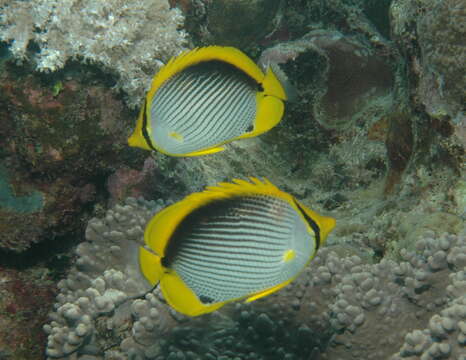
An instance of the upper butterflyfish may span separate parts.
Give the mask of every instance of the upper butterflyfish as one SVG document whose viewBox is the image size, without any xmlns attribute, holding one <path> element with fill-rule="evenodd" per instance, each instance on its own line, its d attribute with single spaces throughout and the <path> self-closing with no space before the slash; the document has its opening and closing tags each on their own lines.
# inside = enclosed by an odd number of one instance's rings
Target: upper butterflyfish
<svg viewBox="0 0 466 360">
<path fill-rule="evenodd" d="M 149 150 L 157 150 L 170 156 L 195 156 L 209 154 L 224 150 L 223 144 L 239 139 L 257 136 L 269 130 L 279 123 L 284 113 L 284 102 L 287 98 L 284 88 L 272 69 L 268 68 L 265 74 L 247 55 L 234 47 L 209 46 L 184 52 L 178 56 L 173 58 L 155 75 L 142 107 L 133 133 L 128 140 L 129 145 Z"/>
<path fill-rule="evenodd" d="M 253 178 L 249 181 L 235 179 L 232 183 L 220 183 L 216 186 L 206 188 L 203 192 L 195 193 L 157 213 L 148 223 L 144 234 L 145 245 L 140 247 L 139 260 L 142 273 L 153 286 L 158 284 L 167 303 L 178 312 L 191 316 L 195 316 L 211 312 L 232 301 L 243 299 L 249 302 L 268 295 L 282 288 L 294 280 L 315 255 L 335 225 L 334 218 L 321 216 L 299 202 L 291 195 L 280 190 L 267 180 Z"/>
</svg>

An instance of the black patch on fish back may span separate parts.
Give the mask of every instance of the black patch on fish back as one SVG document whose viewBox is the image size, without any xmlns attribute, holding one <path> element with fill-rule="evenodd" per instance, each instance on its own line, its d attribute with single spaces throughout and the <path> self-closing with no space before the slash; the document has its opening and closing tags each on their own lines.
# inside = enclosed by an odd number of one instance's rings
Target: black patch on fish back
<svg viewBox="0 0 466 360">
<path fill-rule="evenodd" d="M 256 202 L 260 206 L 264 206 L 264 223 L 261 225 L 267 224 L 266 213 L 270 212 L 276 205 L 266 200 L 269 196 L 244 195 L 234 197 L 214 200 L 195 209 L 180 221 L 169 240 L 165 249 L 165 255 L 162 259 L 162 266 L 170 269 L 180 251 L 183 251 L 183 247 L 185 243 L 189 242 L 194 230 L 199 228 L 199 226 L 211 225 L 221 219 L 234 227 L 236 222 L 242 222 L 245 218 L 242 214 L 252 211 L 262 211 L 257 208 L 255 210 L 249 209 L 249 201 Z M 243 234 L 246 238 L 251 231 L 250 226 L 245 224 Z M 223 236 L 220 233 L 226 229 L 219 229 L 219 236 Z M 273 207 L 268 209 L 268 204 Z M 224 228 L 228 228 L 228 224 L 226 224 Z M 254 221 L 260 222 L 259 218 Z M 264 243 L 268 240 L 264 238 Z M 236 250 L 232 248 L 232 251 Z M 249 217 L 249 215 L 244 216 Z"/>
<path fill-rule="evenodd" d="M 263 91 L 263 88 L 261 84 L 257 82 L 251 77 L 243 71 L 232 64 L 217 60 L 213 60 L 209 61 L 205 61 L 195 65 L 193 65 L 181 71 L 182 72 L 188 72 L 196 74 L 196 76 L 210 76 L 213 72 L 217 72 L 223 75 L 228 76 L 234 76 L 238 78 L 242 81 L 246 83 L 253 89 L 257 91 Z"/>
<path fill-rule="evenodd" d="M 169 268 L 176 256 L 185 239 L 189 236 L 194 227 L 201 222 L 216 216 L 226 214 L 233 205 L 240 202 L 242 198 L 229 199 L 224 199 L 211 202 L 200 207 L 194 210 L 181 221 L 173 233 L 169 241 L 165 250 L 165 256 L 163 257 L 161 262 L 164 267 Z"/>
<path fill-rule="evenodd" d="M 317 223 L 310 217 L 308 215 L 296 200 L 294 200 L 294 202 L 309 225 L 313 230 L 315 234 L 316 244 L 316 250 L 318 250 L 321 244 L 320 231 L 320 229 Z"/>
</svg>

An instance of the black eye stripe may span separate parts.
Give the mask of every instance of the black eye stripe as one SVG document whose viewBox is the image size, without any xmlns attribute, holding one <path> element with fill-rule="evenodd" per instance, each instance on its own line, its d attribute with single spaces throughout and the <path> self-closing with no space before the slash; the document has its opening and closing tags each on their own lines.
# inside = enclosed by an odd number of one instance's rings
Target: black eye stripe
<svg viewBox="0 0 466 360">
<path fill-rule="evenodd" d="M 316 222 L 310 217 L 307 214 L 304 210 L 296 200 L 294 200 L 294 202 L 306 220 L 313 230 L 315 234 L 316 244 L 316 250 L 318 250 L 320 246 L 321 242 L 320 235 L 320 229 Z"/>
<path fill-rule="evenodd" d="M 142 134 L 148 145 L 151 149 L 155 151 L 156 150 L 154 146 L 153 146 L 149 135 L 147 131 L 147 98 L 144 102 L 143 116 L 142 127 Z"/>
</svg>

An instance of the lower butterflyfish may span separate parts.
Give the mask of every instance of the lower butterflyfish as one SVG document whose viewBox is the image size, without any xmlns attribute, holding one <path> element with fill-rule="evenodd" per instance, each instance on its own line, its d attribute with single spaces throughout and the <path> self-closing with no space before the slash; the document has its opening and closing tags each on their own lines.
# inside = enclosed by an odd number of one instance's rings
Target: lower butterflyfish
<svg viewBox="0 0 466 360">
<path fill-rule="evenodd" d="M 293 281 L 312 259 L 335 225 L 335 219 L 318 214 L 299 202 L 291 195 L 280 190 L 267 180 L 250 178 L 250 181 L 236 179 L 229 183 L 220 183 L 199 193 L 194 193 L 157 213 L 148 223 L 144 237 L 145 245 L 140 247 L 139 260 L 142 273 L 152 285 L 158 284 L 167 303 L 177 311 L 189 316 L 196 316 L 214 311 L 226 304 L 238 300 L 250 302 L 275 292 Z"/>
</svg>

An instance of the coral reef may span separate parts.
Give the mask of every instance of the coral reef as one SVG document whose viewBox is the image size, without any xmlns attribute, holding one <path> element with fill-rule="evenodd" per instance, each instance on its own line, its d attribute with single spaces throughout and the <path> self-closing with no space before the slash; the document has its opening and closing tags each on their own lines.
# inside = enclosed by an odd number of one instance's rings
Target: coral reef
<svg viewBox="0 0 466 360">
<path fill-rule="evenodd" d="M 465 97 L 464 90 L 466 86 L 465 71 L 465 65 L 462 59 L 466 57 L 466 47 L 464 41 L 466 31 L 463 25 L 466 14 L 466 5 L 460 0 L 450 0 L 446 1 L 432 0 L 416 1 L 397 0 L 392 3 L 390 9 L 393 37 L 403 51 L 410 70 L 411 97 L 414 103 L 424 109 L 437 122 L 445 122 L 455 129 L 455 133 L 464 148 L 466 144 L 465 132 L 466 122 Z"/>
<path fill-rule="evenodd" d="M 457 274 L 453 274 L 453 277 L 459 277 L 462 284 L 461 290 L 463 295 L 453 300 L 449 306 L 431 318 L 429 322 L 429 326 L 424 330 L 415 330 L 406 335 L 404 343 L 399 353 L 393 356 L 391 360 L 412 359 L 419 359 L 417 358 L 432 360 L 442 358 L 449 358 L 462 360 L 466 359 L 466 353 L 464 350 L 466 343 L 465 313 L 466 309 L 465 287 L 466 279 L 464 271 Z"/>
<path fill-rule="evenodd" d="M 407 331 L 428 325 L 432 315 L 438 312 L 445 313 L 455 301 L 461 306 L 461 298 L 464 294 L 464 271 L 466 263 L 466 243 L 464 237 L 445 235 L 439 238 L 433 238 L 431 233 L 427 235 L 416 243 L 416 252 L 402 251 L 402 261 L 398 263 L 385 259 L 379 263 L 369 266 L 354 264 L 348 274 L 343 276 L 340 283 L 335 286 L 336 299 L 332 309 L 333 315 L 330 320 L 333 326 L 340 334 L 332 339 L 332 348 L 327 354 L 329 359 L 350 358 L 358 359 L 362 358 L 371 359 L 387 358 L 403 341 Z M 465 351 L 461 343 L 453 333 L 451 337 L 445 336 L 445 341 L 451 349 L 445 354 L 445 358 L 457 359 Z M 460 315 L 464 308 L 455 319 L 456 323 L 463 320 L 466 314 Z M 433 334 L 429 341 L 437 343 L 437 335 Z M 402 349 L 401 352 L 405 358 L 408 353 Z M 453 325 L 449 332 L 457 326 Z"/>
<path fill-rule="evenodd" d="M 158 0 L 93 2 L 89 0 L 47 1 L 0 0 L 0 177 L 0 249 L 22 252 L 34 243 L 63 236 L 71 243 L 91 216 L 99 216 L 88 223 L 85 241 L 78 246 L 76 263 L 59 285 L 59 292 L 46 329 L 48 358 L 73 360 L 180 359 L 238 360 L 363 359 L 464 359 L 465 331 L 465 209 L 464 151 L 466 130 L 464 112 L 464 5 L 458 0 L 348 0 L 264 1 Z M 245 176 L 265 177 L 318 211 L 338 218 L 338 227 L 299 279 L 278 293 L 251 304 L 236 304 L 200 318 L 188 319 L 169 310 L 158 290 L 152 290 L 139 273 L 137 254 L 146 221 L 165 204 L 219 181 Z M 229 144 L 225 152 L 198 158 L 172 158 L 156 153 L 151 156 L 127 147 L 126 140 L 136 117 L 109 88 L 116 85 L 128 94 L 128 105 L 138 104 L 149 81 L 160 65 L 186 45 L 187 36 L 181 28 L 183 19 L 197 45 L 238 44 L 264 66 L 276 63 L 297 89 L 298 102 L 287 102 L 285 118 L 277 127 L 260 137 Z M 0 358 L 14 356 L 21 349 L 31 349 L 21 333 L 28 319 L 37 320 L 30 329 L 35 329 L 51 299 L 37 287 L 43 279 L 13 277 L 11 271 L 0 268 Z M 128 196 L 165 201 L 124 200 Z M 10 327 L 14 331 L 4 337 L 2 331 Z M 233 17 L 232 13 L 245 13 L 249 16 Z M 38 68 L 44 72 L 30 75 Z M 12 59 L 22 66 L 12 66 Z"/>
<path fill-rule="evenodd" d="M 108 211 L 104 220 L 95 219 L 90 222 L 86 232 L 87 241 L 79 245 L 77 249 L 79 256 L 75 268 L 67 279 L 59 282 L 58 287 L 60 291 L 50 325 L 46 325 L 45 329 L 49 336 L 47 355 L 51 358 L 65 357 L 74 353 L 83 354 L 87 353 L 96 355 L 105 349 L 114 347 L 114 337 L 109 341 L 107 332 L 113 332 L 114 336 L 123 340 L 129 354 L 155 350 L 145 349 L 140 343 L 148 345 L 148 340 L 161 333 L 172 321 L 158 299 L 151 293 L 141 296 L 150 290 L 150 286 L 143 278 L 139 271 L 138 260 L 138 248 L 141 244 L 144 225 L 156 209 L 160 209 L 162 204 L 149 203 L 131 198 L 122 206 L 118 205 L 112 210 Z M 119 353 L 121 349 L 109 350 L 110 354 Z M 133 325 L 133 315 L 137 319 Z M 100 327 L 105 333 L 99 333 Z"/>
<path fill-rule="evenodd" d="M 156 174 L 157 169 L 156 164 L 153 158 L 149 157 L 145 159 L 141 172 L 126 166 L 121 167 L 108 177 L 106 184 L 106 188 L 110 195 L 109 203 L 110 207 L 122 201 L 128 197 L 133 197 L 137 198 L 149 193 L 153 193 L 156 188 L 160 186 L 157 182 L 159 178 Z"/>
<path fill-rule="evenodd" d="M 390 54 L 392 47 L 388 38 L 390 34 L 390 22 L 388 10 L 390 4 L 390 0 L 333 0 L 327 1 L 313 0 L 309 0 L 302 3 L 291 1 L 287 1 L 283 14 L 283 24 L 289 31 L 292 38 L 299 38 L 309 31 L 309 29 L 318 29 L 337 30 L 345 34 L 359 34 L 361 38 L 365 38 L 371 45 L 374 49 L 378 49 L 382 53 Z"/>
<path fill-rule="evenodd" d="M 123 102 L 95 78 L 91 69 L 82 69 L 70 78 L 44 81 L 40 76 L 24 73 L 18 68 L 10 64 L 2 64 L 5 71 L 1 71 L 0 100 L 0 199 L 0 249 L 18 252 L 25 250 L 35 243 L 74 232 L 83 227 L 82 221 L 95 202 L 105 202 L 105 195 L 98 191 L 109 174 L 119 167 L 129 163 L 134 167 L 142 166 L 143 156 L 126 147 L 126 139 L 133 122 L 133 114 L 125 108 Z"/>
<path fill-rule="evenodd" d="M 387 113 L 392 105 L 391 92 L 394 80 L 394 74 L 388 63 L 374 52 L 368 44 L 353 36 L 345 36 L 338 31 L 324 30 L 314 30 L 297 40 L 281 43 L 264 51 L 258 62 L 265 67 L 270 64 L 286 64 L 294 69 L 289 71 L 295 81 L 302 99 L 311 104 L 313 118 L 327 128 L 347 128 L 363 118 L 378 118 L 370 115 Z"/>
<path fill-rule="evenodd" d="M 41 210 L 44 204 L 44 199 L 41 193 L 33 190 L 31 193 L 21 196 L 17 196 L 12 190 L 10 184 L 10 177 L 8 173 L 7 169 L 0 165 L 0 207 L 9 211 L 13 210 L 19 213 L 33 213 Z"/>
<path fill-rule="evenodd" d="M 42 330 L 42 326 L 47 320 L 47 316 L 55 299 L 56 289 L 52 278 L 46 267 L 40 266 L 33 269 L 21 270 L 13 269 L 0 266 L 0 359 L 11 360 L 34 360 L 42 358 L 45 350 L 46 336 Z"/>
<path fill-rule="evenodd" d="M 185 19 L 178 9 L 170 9 L 168 0 L 151 0 L 127 2 L 120 0 L 114 0 L 102 2 L 87 0 L 60 1 L 56 0 L 24 1 L 14 0 L 1 3 L 0 24 L 0 40 L 11 42 L 11 50 L 16 58 L 22 59 L 31 56 L 27 49 L 32 43 L 39 47 L 39 52 L 33 55 L 39 71 L 55 71 L 63 67 L 68 59 L 81 59 L 88 62 L 93 62 L 111 71 L 116 72 L 119 78 L 116 84 L 128 94 L 128 103 L 134 105 L 139 104 L 143 94 L 156 70 L 172 56 L 181 51 L 186 43 L 186 33 L 180 29 Z"/>
<path fill-rule="evenodd" d="M 216 45 L 226 45 L 238 47 L 249 54 L 257 54 L 258 44 L 266 44 L 281 36 L 277 34 L 288 33 L 282 29 L 283 10 L 286 6 L 286 0 L 220 0 L 216 1 L 206 0 L 170 0 L 170 5 L 179 7 L 183 12 L 186 18 L 185 23 L 185 28 L 189 33 L 193 41 L 197 46 Z"/>
<path fill-rule="evenodd" d="M 17 131 L 30 131 L 17 147 L 25 159 L 41 173 L 48 173 L 69 165 L 93 176 L 67 181 L 83 190 L 79 199 L 91 198 L 93 185 L 98 195 L 103 182 L 114 201 L 129 195 L 139 195 L 151 188 L 150 198 L 161 197 L 168 193 L 174 197 L 198 190 L 203 186 L 240 175 L 266 177 L 281 187 L 292 191 L 305 202 L 312 202 L 325 209 L 335 211 L 348 237 L 366 237 L 367 221 L 377 215 L 377 229 L 370 229 L 372 246 L 381 253 L 390 246 L 373 245 L 372 237 L 394 227 L 389 219 L 398 217 L 399 208 L 392 206 L 394 198 L 385 201 L 384 197 L 396 196 L 402 183 L 404 198 L 428 200 L 421 204 L 405 201 L 403 211 L 417 207 L 415 212 L 422 216 L 424 210 L 459 215 L 451 200 L 430 200 L 432 192 L 445 193 L 451 183 L 457 183 L 459 163 L 464 152 L 450 143 L 450 132 L 444 121 L 432 121 L 418 112 L 412 111 L 407 103 L 406 86 L 400 70 L 403 60 L 386 38 L 388 13 L 380 14 L 377 9 L 387 10 L 387 2 L 357 1 L 358 6 L 351 6 L 345 1 L 334 0 L 329 2 L 311 1 L 302 4 L 282 2 L 278 8 L 271 6 L 280 18 L 267 44 L 276 44 L 262 53 L 262 64 L 278 63 L 297 88 L 299 103 L 287 103 L 285 118 L 279 126 L 259 138 L 228 145 L 226 152 L 198 159 L 171 159 L 159 154 L 155 155 L 155 164 L 148 173 L 143 169 L 141 153 L 123 150 L 127 129 L 135 123 L 127 119 L 124 108 L 108 95 L 104 96 L 93 84 L 85 99 L 100 109 L 99 120 L 75 123 L 82 115 L 64 116 L 70 109 L 61 107 L 70 94 L 71 81 L 63 79 L 47 89 L 31 87 L 20 93 L 11 92 L 15 85 L 6 81 L 5 94 L 14 94 L 3 100 L 4 108 L 19 104 L 17 98 L 26 98 L 50 112 L 54 111 L 69 119 L 71 126 L 59 126 L 51 135 L 50 120 L 43 122 L 10 122 L 6 129 L 0 129 L 4 140 Z M 190 1 L 171 1 L 199 20 L 205 19 L 209 6 L 221 6 L 202 0 Z M 394 230 L 390 241 L 415 238 Z M 106 160 L 90 161 L 87 155 L 91 150 L 103 156 Z M 252 44 L 251 53 L 257 53 L 259 47 Z M 442 173 L 438 180 L 431 175 L 436 172 Z M 12 11 L 19 2 L 9 2 Z M 116 170 L 115 175 L 107 182 L 107 176 Z M 10 172 L 16 172 L 14 166 L 7 164 Z M 262 1 L 249 4 L 259 8 Z M 365 204 L 375 202 L 376 206 L 367 208 Z M 101 130 L 110 137 L 100 138 Z M 21 2 L 21 6 L 28 7 L 30 2 Z M 4 26 L 11 34 L 14 27 Z M 77 147 L 86 137 L 90 140 Z M 415 187 L 418 179 L 424 185 Z M 28 100 L 25 104 L 22 108 L 29 109 Z M 291 36 L 298 40 L 285 41 Z M 282 39 L 282 30 L 288 34 Z M 347 73 L 356 76 L 349 79 Z M 51 144 L 45 138 L 55 140 Z M 5 149 L 13 149 L 10 143 Z M 92 180 L 100 178 L 100 184 Z M 67 211 L 74 206 L 65 206 Z"/>
<path fill-rule="evenodd" d="M 456 0 L 443 1 L 433 0 L 426 0 L 415 2 L 396 0 L 391 6 L 391 12 L 394 38 L 402 45 L 405 51 L 411 53 L 413 57 L 410 61 L 414 73 L 419 79 L 417 94 L 420 102 L 424 104 L 426 111 L 433 117 L 449 116 L 453 122 L 459 121 L 466 116 L 464 112 L 464 89 L 466 85 L 464 77 L 465 64 L 460 60 L 466 56 L 464 41 L 466 34 L 462 21 L 466 15 L 466 7 L 462 1 Z"/>
<path fill-rule="evenodd" d="M 223 359 L 301 359 L 312 356 L 329 359 L 399 359 L 424 352 L 436 360 L 437 352 L 447 359 L 458 359 L 466 354 L 464 350 L 464 323 L 466 319 L 465 303 L 466 239 L 465 235 L 445 235 L 438 237 L 428 233 L 416 243 L 416 252 L 403 250 L 399 261 L 387 259 L 371 264 L 363 251 L 350 245 L 337 245 L 323 248 L 296 281 L 280 292 L 250 304 L 233 304 L 218 312 L 197 318 L 187 318 L 175 312 L 166 305 L 158 290 L 153 290 L 139 272 L 137 248 L 141 245 L 144 225 L 165 203 L 130 199 L 108 211 L 104 218 L 91 220 L 86 231 L 86 240 L 77 247 L 78 258 L 68 277 L 59 283 L 59 292 L 50 323 L 43 327 L 48 334 L 47 355 L 49 359 Z"/>
<path fill-rule="evenodd" d="M 280 11 L 283 0 L 220 0 L 211 2 L 206 7 L 206 17 L 205 21 L 206 33 L 203 38 L 203 41 L 214 44 L 235 46 L 243 48 L 248 47 L 257 42 L 274 30 L 274 22 Z"/>
</svg>

